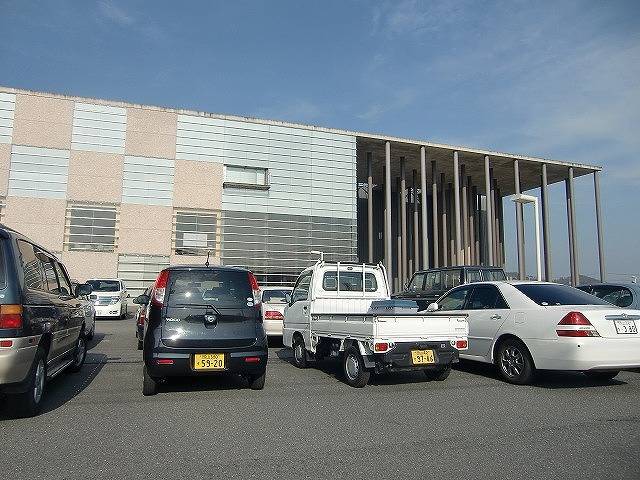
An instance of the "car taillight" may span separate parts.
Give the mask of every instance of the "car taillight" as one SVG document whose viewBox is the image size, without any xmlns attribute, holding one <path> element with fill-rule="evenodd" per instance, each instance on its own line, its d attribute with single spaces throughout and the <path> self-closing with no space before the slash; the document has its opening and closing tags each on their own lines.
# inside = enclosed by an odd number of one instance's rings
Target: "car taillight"
<svg viewBox="0 0 640 480">
<path fill-rule="evenodd" d="M 595 328 L 584 315 L 580 312 L 573 311 L 564 316 L 558 324 L 556 328 L 557 335 L 563 337 L 599 337 L 599 334 Z"/>
<path fill-rule="evenodd" d="M 140 312 L 139 317 L 138 315 L 138 320 L 137 324 L 139 325 L 143 325 L 145 321 L 146 317 L 146 313 L 144 312 Z"/>
<path fill-rule="evenodd" d="M 381 353 L 383 353 L 387 351 L 391 348 L 391 345 L 387 342 L 378 342 L 374 344 L 374 352 Z"/>
<path fill-rule="evenodd" d="M 283 314 L 277 311 L 266 311 L 264 315 L 264 319 L 267 320 L 282 320 L 284 319 Z"/>
<path fill-rule="evenodd" d="M 249 272 L 248 275 L 249 282 L 252 290 L 253 295 L 254 305 L 257 306 L 260 304 L 260 290 L 259 285 L 256 278 L 253 273 Z"/>
<path fill-rule="evenodd" d="M 259 363 L 261 359 L 259 358 L 261 357 L 245 357 L 244 359 L 245 363 Z"/>
<path fill-rule="evenodd" d="M 18 329 L 22 327 L 22 305 L 0 305 L 0 328 L 5 329 Z"/>
<path fill-rule="evenodd" d="M 166 288 L 168 282 L 169 274 L 169 270 L 162 270 L 159 274 L 156 280 L 153 291 L 152 298 L 152 303 L 157 306 L 162 306 L 164 301 L 165 294 Z"/>
<path fill-rule="evenodd" d="M 468 347 L 468 341 L 465 339 L 458 339 L 457 341 L 456 339 L 455 345 L 456 349 L 461 350 L 466 350 Z"/>
</svg>

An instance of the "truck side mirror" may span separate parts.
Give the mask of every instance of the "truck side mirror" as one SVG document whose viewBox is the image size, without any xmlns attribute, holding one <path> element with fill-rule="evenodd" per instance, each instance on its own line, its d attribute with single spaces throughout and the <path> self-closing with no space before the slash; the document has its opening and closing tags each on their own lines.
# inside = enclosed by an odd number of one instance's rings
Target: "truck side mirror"
<svg viewBox="0 0 640 480">
<path fill-rule="evenodd" d="M 430 312 L 434 312 L 438 310 L 439 309 L 439 305 L 435 302 L 434 303 L 430 303 L 427 308 L 427 311 Z"/>
</svg>

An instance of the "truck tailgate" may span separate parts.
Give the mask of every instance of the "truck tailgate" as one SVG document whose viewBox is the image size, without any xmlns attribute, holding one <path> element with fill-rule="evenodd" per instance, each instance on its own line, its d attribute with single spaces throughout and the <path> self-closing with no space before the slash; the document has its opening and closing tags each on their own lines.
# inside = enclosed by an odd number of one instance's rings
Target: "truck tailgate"
<svg viewBox="0 0 640 480">
<path fill-rule="evenodd" d="M 385 339 L 387 338 L 400 340 L 421 339 L 429 339 L 459 337 L 464 337 L 468 336 L 468 324 L 464 315 L 430 315 L 409 315 L 387 316 L 379 316 L 375 318 L 374 327 L 374 334 L 376 338 Z"/>
</svg>

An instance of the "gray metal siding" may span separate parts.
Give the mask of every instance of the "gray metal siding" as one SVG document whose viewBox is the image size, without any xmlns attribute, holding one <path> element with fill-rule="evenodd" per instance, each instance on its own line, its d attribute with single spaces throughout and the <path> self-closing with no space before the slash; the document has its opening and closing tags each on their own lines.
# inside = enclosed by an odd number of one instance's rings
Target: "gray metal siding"
<svg viewBox="0 0 640 480">
<path fill-rule="evenodd" d="M 122 202 L 152 205 L 172 205 L 175 164 L 174 160 L 169 159 L 135 156 L 125 156 L 123 175 L 123 181 Z"/>
<path fill-rule="evenodd" d="M 279 214 L 299 214 L 303 212 L 323 217 L 356 218 L 356 140 L 354 136 L 323 132 L 307 129 L 186 115 L 179 115 L 176 151 L 176 158 L 180 159 L 212 162 L 269 169 L 271 187 L 266 191 L 237 188 L 225 188 L 223 195 L 223 210 L 248 211 Z"/>
<path fill-rule="evenodd" d="M 126 134 L 126 109 L 121 107 L 106 106 L 75 102 L 73 119 L 72 142 L 72 150 L 86 150 L 99 152 L 124 154 Z"/>
<path fill-rule="evenodd" d="M 8 93 L 0 92 L 0 143 L 10 144 L 12 140 L 13 125 L 14 119 L 16 95 L 12 93 Z"/>
<path fill-rule="evenodd" d="M 66 194 L 68 175 L 68 170 L 70 151 L 64 150 L 14 145 L 11 152 L 11 160 L 9 177 L 8 194 L 16 196 L 65 199 Z"/>
<path fill-rule="evenodd" d="M 118 276 L 125 284 L 130 294 L 134 297 L 139 294 L 143 293 L 146 288 L 155 282 L 158 274 L 161 270 L 169 266 L 169 256 L 125 255 L 122 254 L 118 256 Z"/>
</svg>

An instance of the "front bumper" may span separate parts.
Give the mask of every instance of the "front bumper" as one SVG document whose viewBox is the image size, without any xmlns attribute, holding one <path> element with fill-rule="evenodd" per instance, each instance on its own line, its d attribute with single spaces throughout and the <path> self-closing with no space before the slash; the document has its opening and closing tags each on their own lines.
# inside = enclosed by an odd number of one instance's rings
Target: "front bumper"
<svg viewBox="0 0 640 480">
<path fill-rule="evenodd" d="M 96 317 L 117 317 L 121 315 L 123 310 L 122 302 L 118 302 L 110 305 L 94 305 Z"/>
<path fill-rule="evenodd" d="M 576 338 L 560 338 L 552 340 L 524 340 L 530 350 L 537 368 L 545 370 L 573 370 L 578 371 L 601 370 L 624 370 L 640 368 L 640 335 L 635 335 L 634 338 L 608 338 L 598 337 Z"/>
<path fill-rule="evenodd" d="M 202 350 L 176 353 L 153 353 L 149 361 L 145 359 L 145 363 L 151 376 L 158 377 L 206 376 L 224 373 L 249 374 L 262 374 L 266 369 L 268 357 L 268 350 L 264 350 L 229 352 L 219 352 Z M 225 357 L 225 367 L 223 370 L 207 371 L 198 371 L 193 369 L 193 355 L 196 353 L 224 353 Z M 249 363 L 244 360 L 248 357 L 259 357 L 259 362 Z M 172 360 L 174 364 L 158 364 L 158 360 Z"/>
<path fill-rule="evenodd" d="M 449 341 L 435 341 L 431 342 L 411 342 L 395 343 L 394 348 L 387 352 L 373 355 L 375 359 L 376 370 L 385 372 L 440 369 L 459 361 L 459 351 L 451 345 Z M 434 363 L 424 364 L 414 364 L 412 360 L 412 350 L 432 350 L 434 354 Z"/>
<path fill-rule="evenodd" d="M 12 341 L 12 347 L 0 347 L 0 385 L 19 383 L 25 380 L 32 366 L 36 351 L 38 347 L 39 337 L 30 336 L 32 337 L 6 338 L 2 338 L 2 340 L 8 340 Z"/>
</svg>

